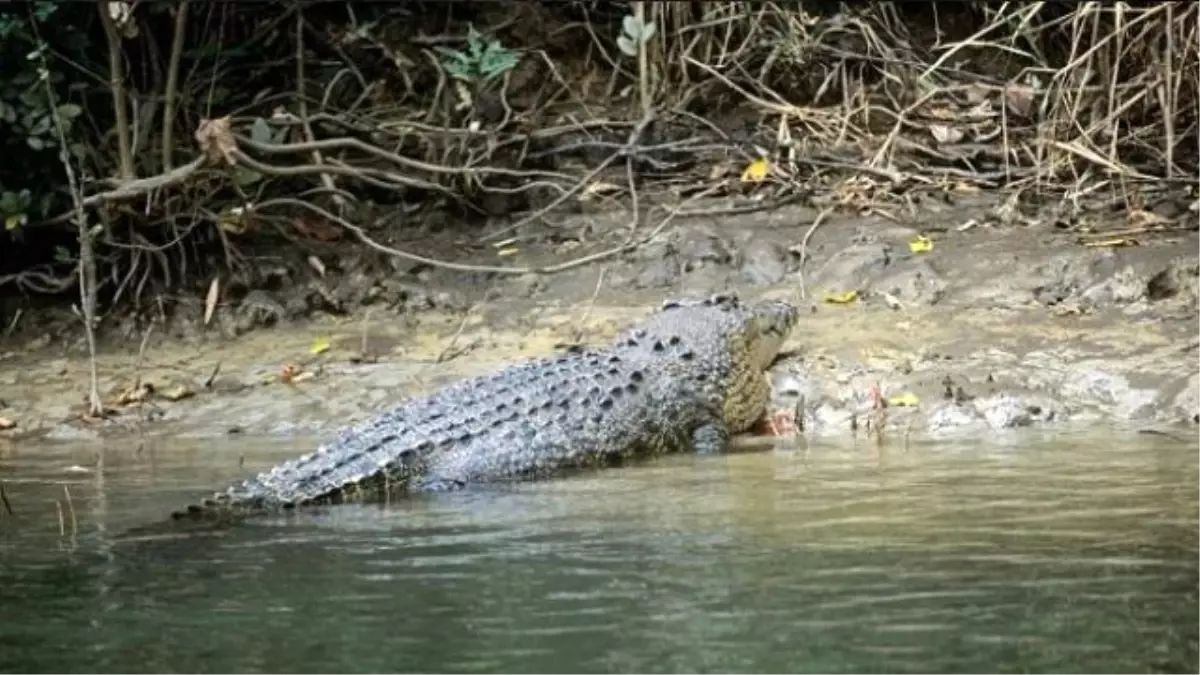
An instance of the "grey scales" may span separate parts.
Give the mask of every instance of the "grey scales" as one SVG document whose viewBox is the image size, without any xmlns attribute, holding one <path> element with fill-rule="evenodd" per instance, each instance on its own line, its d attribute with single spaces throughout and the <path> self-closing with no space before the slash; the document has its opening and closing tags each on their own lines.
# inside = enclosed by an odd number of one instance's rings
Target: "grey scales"
<svg viewBox="0 0 1200 675">
<path fill-rule="evenodd" d="M 473 484 L 545 478 L 568 470 L 611 465 L 627 458 L 683 451 L 706 453 L 723 451 L 731 434 L 747 430 L 765 413 L 771 396 L 767 371 L 799 318 L 795 306 L 779 299 L 747 304 L 730 293 L 701 299 L 672 300 L 604 348 L 580 350 L 512 365 L 492 374 L 456 382 L 424 397 L 414 399 L 343 431 L 311 453 L 283 463 L 173 514 L 176 518 L 209 513 L 238 513 L 334 503 L 393 490 L 416 492 L 455 490 Z"/>
</svg>

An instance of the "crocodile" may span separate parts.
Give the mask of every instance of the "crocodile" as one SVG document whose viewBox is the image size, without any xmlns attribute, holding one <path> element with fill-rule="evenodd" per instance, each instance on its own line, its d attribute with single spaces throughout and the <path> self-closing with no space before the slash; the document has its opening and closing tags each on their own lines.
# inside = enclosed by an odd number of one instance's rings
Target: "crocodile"
<svg viewBox="0 0 1200 675">
<path fill-rule="evenodd" d="M 613 465 L 631 457 L 686 451 L 709 453 L 723 451 L 731 434 L 747 430 L 764 414 L 771 395 L 766 372 L 798 320 L 798 309 L 783 300 L 744 303 L 731 293 L 668 301 L 639 324 L 624 329 L 608 347 L 578 349 L 509 366 L 494 373 L 453 383 L 426 397 L 412 399 L 369 420 L 346 429 L 311 453 L 285 462 L 173 514 L 174 518 L 221 513 L 249 513 L 316 504 L 335 504 L 357 497 L 400 489 L 421 493 L 457 490 L 469 485 L 544 478 L 569 470 Z"/>
</svg>

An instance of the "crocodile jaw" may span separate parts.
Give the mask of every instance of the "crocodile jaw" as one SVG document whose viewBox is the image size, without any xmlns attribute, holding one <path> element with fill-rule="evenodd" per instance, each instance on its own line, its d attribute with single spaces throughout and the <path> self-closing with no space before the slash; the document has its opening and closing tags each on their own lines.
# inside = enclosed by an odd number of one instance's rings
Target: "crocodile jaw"
<svg viewBox="0 0 1200 675">
<path fill-rule="evenodd" d="M 754 327 L 749 333 L 747 346 L 750 352 L 751 366 L 765 372 L 775 360 L 798 321 L 800 311 L 793 305 L 783 300 L 768 300 L 755 305 L 752 310 Z"/>
</svg>

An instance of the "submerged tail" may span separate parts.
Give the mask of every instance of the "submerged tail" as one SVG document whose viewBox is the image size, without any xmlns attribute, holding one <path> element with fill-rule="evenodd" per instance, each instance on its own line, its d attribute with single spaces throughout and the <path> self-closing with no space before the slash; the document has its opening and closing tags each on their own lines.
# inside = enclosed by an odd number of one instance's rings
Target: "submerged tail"
<svg viewBox="0 0 1200 675">
<path fill-rule="evenodd" d="M 181 510 L 172 513 L 172 518 L 214 519 L 243 517 L 258 513 L 288 510 L 311 504 L 335 504 L 383 495 L 406 486 L 412 476 L 423 471 L 429 448 L 412 442 L 411 436 L 393 422 L 377 420 L 344 432 L 335 440 L 306 455 L 281 463 L 254 477 L 237 483 Z"/>
</svg>

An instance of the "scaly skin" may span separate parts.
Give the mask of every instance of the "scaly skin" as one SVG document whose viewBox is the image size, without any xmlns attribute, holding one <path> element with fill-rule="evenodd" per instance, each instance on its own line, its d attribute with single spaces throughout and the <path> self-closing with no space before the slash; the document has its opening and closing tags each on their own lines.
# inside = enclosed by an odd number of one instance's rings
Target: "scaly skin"
<svg viewBox="0 0 1200 675">
<path fill-rule="evenodd" d="M 703 300 L 671 301 L 636 327 L 625 330 L 609 348 L 575 352 L 514 365 L 487 376 L 461 381 L 424 398 L 413 400 L 343 432 L 315 452 L 287 462 L 224 491 L 176 516 L 286 508 L 315 503 L 337 503 L 360 494 L 402 488 L 414 491 L 450 491 L 470 484 L 546 477 L 571 469 L 602 466 L 630 457 L 683 451 L 716 452 L 723 450 L 731 434 L 746 430 L 765 413 L 771 393 L 766 371 L 798 319 L 797 309 L 782 301 L 768 301 L 748 306 L 733 296 L 716 296 Z"/>
</svg>

